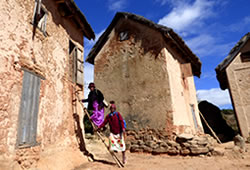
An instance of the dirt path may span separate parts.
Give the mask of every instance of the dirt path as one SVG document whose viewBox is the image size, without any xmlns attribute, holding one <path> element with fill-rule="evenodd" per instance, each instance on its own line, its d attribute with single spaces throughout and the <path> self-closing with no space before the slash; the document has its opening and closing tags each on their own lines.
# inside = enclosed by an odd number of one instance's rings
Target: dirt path
<svg viewBox="0 0 250 170">
<path fill-rule="evenodd" d="M 127 163 L 123 169 L 126 170 L 130 169 L 137 170 L 155 170 L 153 169 L 162 170 L 166 169 L 171 170 L 250 170 L 250 144 L 247 145 L 248 152 L 242 153 L 230 151 L 225 152 L 224 156 L 211 156 L 213 157 L 206 156 L 202 156 L 194 157 L 188 156 L 184 157 L 180 156 L 176 156 L 160 155 L 155 156 L 150 154 L 139 153 L 133 153 L 127 152 Z M 74 170 L 107 170 L 120 169 L 112 162 L 114 162 L 109 154 L 105 151 L 103 147 L 97 147 L 96 142 L 91 149 L 94 153 L 99 162 L 88 162 L 83 164 Z M 121 158 L 121 154 L 118 154 L 119 158 Z"/>
<path fill-rule="evenodd" d="M 128 153 L 128 162 L 125 166 L 124 170 L 130 169 L 137 170 L 151 170 L 155 169 L 160 170 L 166 169 L 171 170 L 199 170 L 203 169 L 210 170 L 245 170 L 250 169 L 250 157 L 242 159 L 243 158 L 235 158 L 229 159 L 225 156 L 221 157 L 176 157 L 171 156 L 171 157 L 164 155 L 156 156 L 145 154 L 136 154 Z M 120 169 L 115 165 L 109 165 L 104 163 L 98 162 L 92 162 L 94 163 L 89 162 L 84 164 L 74 170 L 86 170 L 84 169 L 92 170 L 96 170 L 103 169 L 101 170 Z M 106 157 L 105 161 L 106 160 L 112 161 Z"/>
</svg>

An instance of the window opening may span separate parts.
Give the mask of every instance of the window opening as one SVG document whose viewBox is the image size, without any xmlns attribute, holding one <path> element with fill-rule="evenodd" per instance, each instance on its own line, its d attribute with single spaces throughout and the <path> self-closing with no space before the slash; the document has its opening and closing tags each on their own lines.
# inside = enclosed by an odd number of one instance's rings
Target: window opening
<svg viewBox="0 0 250 170">
<path fill-rule="evenodd" d="M 22 94 L 20 107 L 19 112 L 18 126 L 17 141 L 17 146 L 20 147 L 30 147 L 36 145 L 37 125 L 38 114 L 39 108 L 39 102 L 40 90 L 41 78 L 34 74 L 24 70 L 23 82 L 22 87 Z"/>
</svg>

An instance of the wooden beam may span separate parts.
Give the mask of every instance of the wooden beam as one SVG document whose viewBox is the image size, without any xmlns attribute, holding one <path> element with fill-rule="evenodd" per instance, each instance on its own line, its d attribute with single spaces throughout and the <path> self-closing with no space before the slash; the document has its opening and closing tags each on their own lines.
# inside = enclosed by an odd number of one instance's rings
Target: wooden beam
<svg viewBox="0 0 250 170">
<path fill-rule="evenodd" d="M 58 4 L 66 2 L 63 0 L 56 0 L 57 5 Z"/>
</svg>

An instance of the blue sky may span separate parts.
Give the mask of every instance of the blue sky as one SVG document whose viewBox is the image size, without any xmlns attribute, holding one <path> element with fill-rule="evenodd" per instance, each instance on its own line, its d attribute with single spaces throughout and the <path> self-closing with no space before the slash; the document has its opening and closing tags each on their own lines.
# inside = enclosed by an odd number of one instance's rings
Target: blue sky
<svg viewBox="0 0 250 170">
<path fill-rule="evenodd" d="M 250 31 L 250 14 L 249 12 L 250 0 L 167 0 L 136 0 L 90 0 L 92 1 L 74 0 L 86 17 L 95 32 L 97 39 L 109 25 L 117 11 L 125 11 L 141 15 L 155 22 L 171 28 L 182 37 L 191 50 L 199 57 L 202 63 L 202 71 L 201 78 L 195 78 L 195 83 L 199 100 L 205 99 L 213 103 L 221 108 L 232 108 L 228 92 L 220 90 L 214 69 L 222 61 L 237 42 L 245 34 Z M 88 83 L 93 80 L 93 66 L 86 63 L 85 66 L 85 82 Z M 85 51 L 84 58 L 86 56 L 93 45 L 94 45 L 95 41 L 89 41 L 85 38 Z"/>
</svg>

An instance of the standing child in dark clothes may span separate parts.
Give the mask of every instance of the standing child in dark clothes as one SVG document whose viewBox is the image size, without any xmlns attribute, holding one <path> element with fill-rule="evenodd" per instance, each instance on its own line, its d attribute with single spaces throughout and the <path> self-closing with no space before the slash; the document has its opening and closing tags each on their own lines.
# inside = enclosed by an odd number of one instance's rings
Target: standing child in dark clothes
<svg viewBox="0 0 250 170">
<path fill-rule="evenodd" d="M 125 154 L 126 147 L 124 139 L 124 135 L 125 131 L 124 122 L 122 117 L 120 113 L 116 111 L 116 107 L 115 104 L 111 104 L 110 106 L 110 110 L 111 112 L 106 116 L 104 121 L 98 128 L 98 129 L 103 128 L 108 122 L 110 127 L 109 145 L 109 149 L 112 151 L 121 151 L 123 155 L 123 161 L 124 165 L 126 163 L 126 159 Z"/>
</svg>

